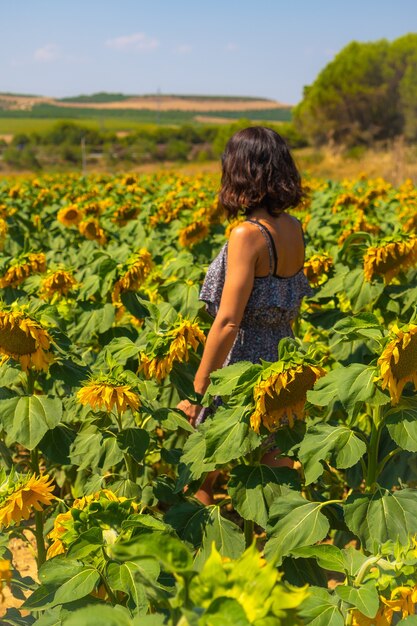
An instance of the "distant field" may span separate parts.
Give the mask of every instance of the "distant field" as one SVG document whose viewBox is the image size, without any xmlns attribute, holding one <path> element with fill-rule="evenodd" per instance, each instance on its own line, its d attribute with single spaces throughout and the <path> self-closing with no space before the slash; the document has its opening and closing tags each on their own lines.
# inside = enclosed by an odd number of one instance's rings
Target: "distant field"
<svg viewBox="0 0 417 626">
<path fill-rule="evenodd" d="M 0 134 L 15 134 L 21 132 L 42 132 L 51 128 L 56 122 L 66 120 L 74 120 L 89 127 L 102 130 L 106 129 L 116 131 L 129 131 L 134 130 L 144 124 L 178 125 L 190 123 L 194 124 L 223 122 L 237 120 L 243 118 L 254 121 L 274 122 L 287 121 L 291 120 L 291 111 L 286 109 L 245 110 L 233 111 L 208 111 L 204 113 L 203 121 L 198 111 L 187 111 L 125 110 L 112 109 L 104 111 L 80 108 L 74 109 L 45 105 L 38 105 L 29 111 L 0 110 Z"/>
<path fill-rule="evenodd" d="M 133 96 L 124 94 L 103 92 L 101 93 L 57 99 L 48 97 L 0 93 L 0 134 L 9 136 L 19 132 L 41 132 L 48 129 L 59 120 L 74 120 L 85 123 L 89 127 L 119 131 L 131 131 L 143 124 L 174 125 L 210 123 L 217 124 L 244 118 L 253 121 L 274 122 L 289 121 L 291 117 L 291 107 L 269 99 L 240 96 L 214 96 L 149 94 L 144 96 Z"/>
</svg>

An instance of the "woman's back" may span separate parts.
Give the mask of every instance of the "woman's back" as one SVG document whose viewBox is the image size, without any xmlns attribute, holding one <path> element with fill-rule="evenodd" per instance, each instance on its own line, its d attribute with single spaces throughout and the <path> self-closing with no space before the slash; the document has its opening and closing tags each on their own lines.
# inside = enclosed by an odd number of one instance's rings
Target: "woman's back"
<svg viewBox="0 0 417 626">
<path fill-rule="evenodd" d="M 246 230 L 251 239 L 251 243 L 256 249 L 253 285 L 243 315 L 236 338 L 224 364 L 229 364 L 242 360 L 257 362 L 261 359 L 269 361 L 277 361 L 279 340 L 284 337 L 293 336 L 291 325 L 298 313 L 302 297 L 313 293 L 302 270 L 304 261 L 304 246 L 301 225 L 296 219 L 286 214 L 275 218 L 265 218 L 254 216 L 242 223 L 238 228 Z M 219 308 L 227 269 L 228 247 L 227 242 L 214 261 L 210 264 L 199 298 L 206 302 L 208 312 L 215 316 Z"/>
</svg>

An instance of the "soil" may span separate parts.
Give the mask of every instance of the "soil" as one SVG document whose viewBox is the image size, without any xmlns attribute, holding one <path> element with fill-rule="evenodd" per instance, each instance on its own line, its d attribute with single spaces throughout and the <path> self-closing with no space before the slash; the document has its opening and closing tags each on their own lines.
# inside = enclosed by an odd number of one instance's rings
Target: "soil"
<svg viewBox="0 0 417 626">
<path fill-rule="evenodd" d="M 15 538 L 10 539 L 9 548 L 12 552 L 13 558 L 12 565 L 19 572 L 22 577 L 30 577 L 37 581 L 37 568 L 34 551 L 36 546 L 32 532 L 25 531 L 25 535 L 29 541 L 25 542 L 21 539 Z M 19 608 L 25 600 L 14 597 L 9 587 L 3 587 L 3 600 L 0 596 L 0 625 L 1 619 L 5 614 L 8 608 Z M 21 611 L 22 616 L 29 615 L 28 611 Z M 26 596 L 30 595 L 28 592 Z"/>
</svg>

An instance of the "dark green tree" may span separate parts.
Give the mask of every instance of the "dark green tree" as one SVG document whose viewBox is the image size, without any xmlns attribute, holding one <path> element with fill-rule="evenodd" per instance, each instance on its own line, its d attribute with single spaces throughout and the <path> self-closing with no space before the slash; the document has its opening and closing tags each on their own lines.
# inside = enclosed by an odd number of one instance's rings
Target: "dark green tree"
<svg viewBox="0 0 417 626">
<path fill-rule="evenodd" d="M 417 112 L 417 34 L 409 34 L 390 43 L 386 40 L 366 43 L 351 42 L 321 71 L 312 85 L 305 88 L 302 102 L 293 111 L 294 122 L 297 128 L 315 144 L 323 144 L 331 141 L 348 145 L 369 144 L 377 140 L 393 138 L 403 134 L 410 139 L 416 138 L 417 130 L 416 116 Z"/>
</svg>

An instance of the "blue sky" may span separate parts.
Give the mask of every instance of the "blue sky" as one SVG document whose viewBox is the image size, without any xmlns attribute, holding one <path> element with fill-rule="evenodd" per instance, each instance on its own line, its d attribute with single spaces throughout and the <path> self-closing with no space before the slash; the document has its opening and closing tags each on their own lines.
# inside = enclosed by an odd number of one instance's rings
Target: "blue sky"
<svg viewBox="0 0 417 626">
<path fill-rule="evenodd" d="M 32 0 L 1 0 L 0 53 L 0 91 L 38 94 L 58 97 L 103 91 L 131 93 L 194 94 L 262 96 L 293 104 L 301 99 L 303 86 L 312 82 L 319 71 L 351 40 L 369 41 L 385 38 L 391 40 L 417 29 L 417 0 L 182 0 Z"/>
</svg>

